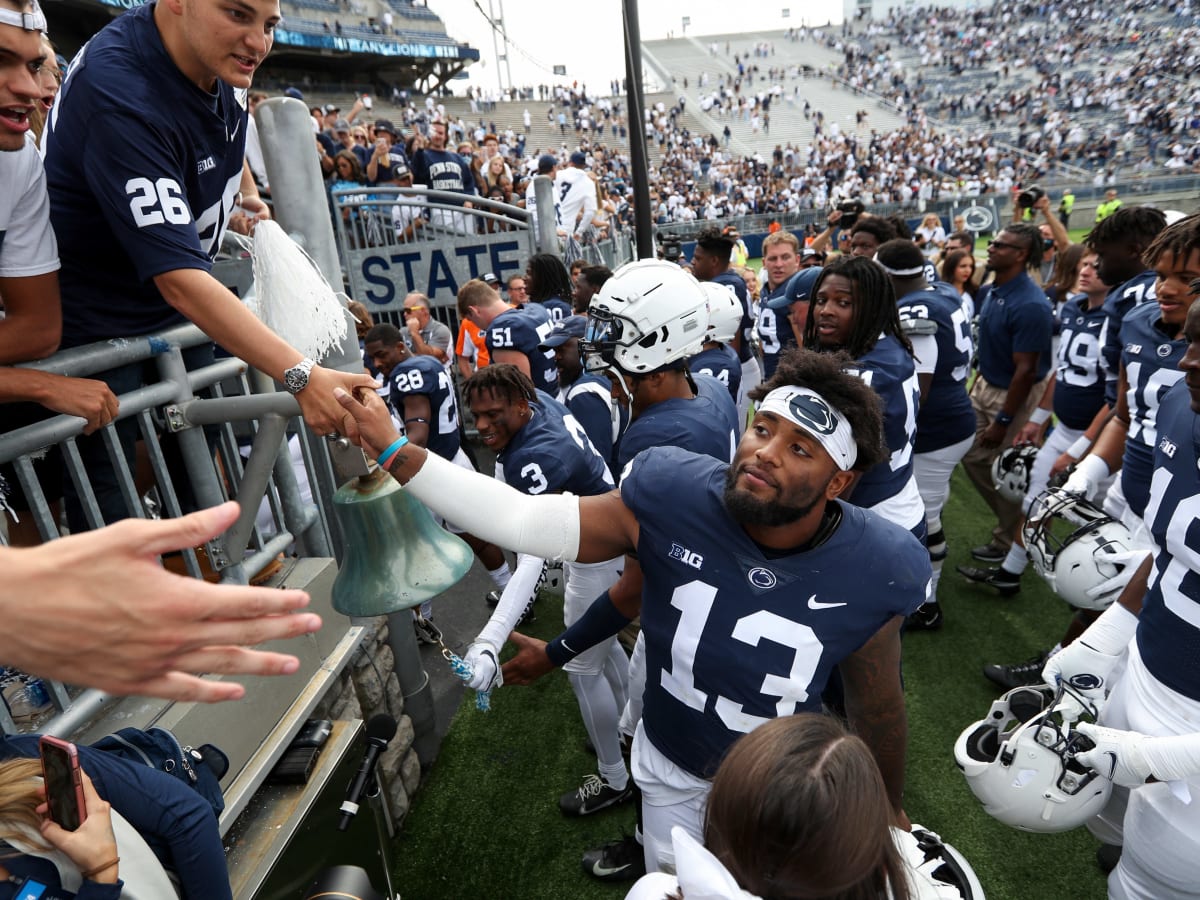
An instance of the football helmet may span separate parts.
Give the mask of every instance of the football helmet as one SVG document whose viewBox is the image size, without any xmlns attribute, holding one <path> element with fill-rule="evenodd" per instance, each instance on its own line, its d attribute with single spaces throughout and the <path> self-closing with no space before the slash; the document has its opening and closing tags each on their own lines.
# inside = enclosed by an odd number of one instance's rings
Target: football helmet
<svg viewBox="0 0 1200 900">
<path fill-rule="evenodd" d="M 918 824 L 912 823 L 911 832 L 892 827 L 892 836 L 905 866 L 909 896 L 914 900 L 984 900 L 985 896 L 977 875 L 963 856 L 951 845 L 943 841 L 940 836 Z"/>
<path fill-rule="evenodd" d="M 734 292 L 729 286 L 714 282 L 702 282 L 701 286 L 707 297 L 708 325 L 705 340 L 726 343 L 731 342 L 737 334 L 741 324 L 743 312 L 741 303 Z"/>
<path fill-rule="evenodd" d="M 1039 495 L 1023 528 L 1023 535 L 1027 551 L 1035 569 L 1060 597 L 1076 608 L 1102 610 L 1111 605 L 1117 592 L 1089 597 L 1089 591 L 1114 578 L 1128 565 L 1129 551 L 1147 548 L 1138 545 L 1125 525 L 1106 514 L 1082 496 L 1053 487 Z"/>
<path fill-rule="evenodd" d="M 1021 830 L 1042 833 L 1062 832 L 1081 825 L 1101 811 L 1111 795 L 1112 782 L 1075 760 L 1076 754 L 1092 749 L 1092 742 L 1073 728 L 1079 718 L 1094 721 L 1097 709 L 1085 698 L 1065 685 L 1057 690 L 1043 685 L 1015 688 L 993 703 L 987 717 L 968 726 L 955 743 L 955 761 L 966 777 L 969 788 L 982 803 L 986 812 L 998 821 Z"/>
<path fill-rule="evenodd" d="M 597 371 L 614 368 L 631 375 L 648 374 L 694 354 L 701 349 L 708 327 L 708 296 L 694 277 L 673 263 L 657 260 L 640 260 L 621 267 L 591 300 L 588 309 L 588 327 L 581 344 L 586 370 Z"/>
<path fill-rule="evenodd" d="M 1007 448 L 998 455 L 992 464 L 992 474 L 994 485 L 1001 496 L 1013 503 L 1022 504 L 1030 485 L 1033 464 L 1038 451 L 1037 447 L 1029 444 Z"/>
</svg>

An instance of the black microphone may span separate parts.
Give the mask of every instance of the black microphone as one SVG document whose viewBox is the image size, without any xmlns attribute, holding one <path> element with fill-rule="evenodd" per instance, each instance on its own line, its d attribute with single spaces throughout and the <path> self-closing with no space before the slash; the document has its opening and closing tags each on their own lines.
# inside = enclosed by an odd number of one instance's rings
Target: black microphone
<svg viewBox="0 0 1200 900">
<path fill-rule="evenodd" d="M 397 731 L 397 722 L 388 714 L 379 714 L 372 717 L 367 724 L 366 731 L 367 745 L 363 760 L 340 808 L 341 816 L 338 827 L 338 831 L 345 831 L 358 811 L 360 801 L 368 787 L 374 780 L 374 771 L 381 754 L 386 751 L 388 744 Z"/>
</svg>

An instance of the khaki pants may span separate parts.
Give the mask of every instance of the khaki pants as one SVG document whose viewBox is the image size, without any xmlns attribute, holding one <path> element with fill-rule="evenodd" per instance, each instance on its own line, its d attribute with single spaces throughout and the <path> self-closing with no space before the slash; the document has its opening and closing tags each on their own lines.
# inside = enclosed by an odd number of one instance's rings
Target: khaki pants
<svg viewBox="0 0 1200 900">
<path fill-rule="evenodd" d="M 1007 550 L 1011 545 L 1022 514 L 1020 504 L 1010 502 L 999 495 L 994 485 L 992 474 L 992 464 L 1002 451 L 1011 445 L 1014 437 L 1027 421 L 1040 402 L 1049 379 L 1045 378 L 1032 387 L 1024 403 L 1016 413 L 1001 444 L 994 448 L 983 448 L 978 443 L 980 435 L 988 428 L 1004 405 L 1008 390 L 990 385 L 981 375 L 975 379 L 970 391 L 970 397 L 976 416 L 976 442 L 963 458 L 962 464 L 967 475 L 985 501 L 996 515 L 998 523 L 992 532 L 992 543 Z"/>
</svg>

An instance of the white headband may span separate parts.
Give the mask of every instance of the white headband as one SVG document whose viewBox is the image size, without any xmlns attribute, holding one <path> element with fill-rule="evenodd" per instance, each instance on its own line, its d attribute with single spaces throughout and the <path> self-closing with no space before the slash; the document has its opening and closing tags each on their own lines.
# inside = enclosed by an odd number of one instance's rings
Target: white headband
<svg viewBox="0 0 1200 900">
<path fill-rule="evenodd" d="M 761 900 L 757 896 L 741 888 L 732 875 L 714 855 L 679 826 L 672 826 L 671 833 L 678 882 L 686 900 Z"/>
<path fill-rule="evenodd" d="M 35 31 L 45 33 L 47 29 L 47 22 L 44 14 L 36 0 L 32 0 L 31 6 L 28 11 L 20 11 L 5 9 L 0 9 L 0 23 L 20 28 L 26 31 Z"/>
<path fill-rule="evenodd" d="M 849 421 L 817 393 L 807 388 L 794 386 L 784 386 L 772 390 L 761 402 L 758 408 L 760 412 L 769 412 L 778 415 L 806 431 L 827 451 L 839 469 L 846 471 L 852 468 L 857 458 L 857 446 Z"/>
</svg>

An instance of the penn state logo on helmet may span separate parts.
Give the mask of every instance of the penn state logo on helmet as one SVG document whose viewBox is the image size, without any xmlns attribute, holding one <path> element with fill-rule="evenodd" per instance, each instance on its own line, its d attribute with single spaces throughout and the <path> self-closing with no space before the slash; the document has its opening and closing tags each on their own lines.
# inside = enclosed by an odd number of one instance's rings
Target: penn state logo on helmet
<svg viewBox="0 0 1200 900">
<path fill-rule="evenodd" d="M 993 481 L 998 493 L 1011 502 L 1019 504 L 1023 502 L 1031 482 L 1032 467 L 1039 448 L 1032 445 L 1022 445 L 1007 448 L 994 460 L 992 468 Z"/>
</svg>

